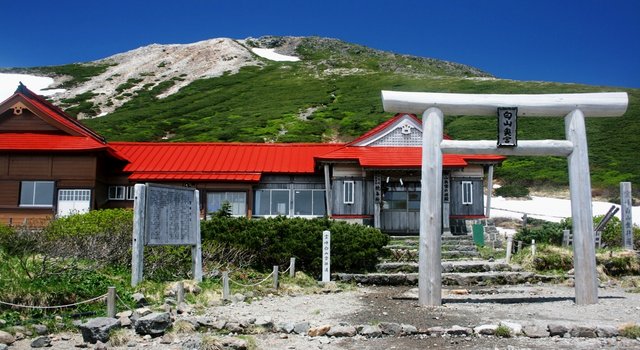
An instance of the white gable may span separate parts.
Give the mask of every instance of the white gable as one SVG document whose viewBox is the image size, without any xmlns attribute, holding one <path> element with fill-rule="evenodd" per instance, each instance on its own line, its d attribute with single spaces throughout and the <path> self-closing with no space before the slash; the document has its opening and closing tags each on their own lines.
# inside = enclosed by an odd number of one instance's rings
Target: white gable
<svg viewBox="0 0 640 350">
<path fill-rule="evenodd" d="M 394 122 L 378 132 L 353 145 L 356 146 L 373 146 L 396 147 L 421 146 L 422 142 L 422 126 L 412 117 L 408 115 L 403 115 Z"/>
</svg>

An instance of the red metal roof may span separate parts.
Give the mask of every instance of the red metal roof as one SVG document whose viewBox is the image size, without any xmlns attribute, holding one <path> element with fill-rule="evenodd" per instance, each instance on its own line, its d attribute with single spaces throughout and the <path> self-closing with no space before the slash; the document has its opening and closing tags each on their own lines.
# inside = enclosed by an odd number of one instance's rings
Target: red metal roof
<svg viewBox="0 0 640 350">
<path fill-rule="evenodd" d="M 78 136 L 29 133 L 0 133 L 0 150 L 7 151 L 70 151 L 93 150 L 106 150 L 108 146 L 99 142 L 92 138 L 85 136 Z"/>
<path fill-rule="evenodd" d="M 368 168 L 421 168 L 421 147 L 369 147 L 347 146 L 338 150 L 316 157 L 317 160 L 324 161 L 332 161 L 349 160 L 356 161 L 362 166 Z M 443 167 L 465 167 L 467 163 L 462 155 L 445 154 L 443 157 Z"/>
<path fill-rule="evenodd" d="M 155 143 L 113 142 L 109 144 L 130 162 L 124 170 L 132 173 L 131 179 L 169 179 L 172 175 L 174 180 L 187 179 L 196 179 L 240 181 L 259 181 L 261 174 L 268 173 L 293 174 L 314 174 L 316 167 L 314 157 L 333 151 L 343 146 L 342 144 L 282 144 L 230 143 Z M 154 174 L 159 178 L 153 178 Z"/>
</svg>

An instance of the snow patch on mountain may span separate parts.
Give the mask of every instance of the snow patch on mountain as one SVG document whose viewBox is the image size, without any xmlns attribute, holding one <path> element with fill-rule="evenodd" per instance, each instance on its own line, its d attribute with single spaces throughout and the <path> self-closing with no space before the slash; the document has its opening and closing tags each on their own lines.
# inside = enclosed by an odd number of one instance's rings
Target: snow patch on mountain
<svg viewBox="0 0 640 350">
<path fill-rule="evenodd" d="M 265 48 L 251 48 L 252 52 L 261 57 L 274 61 L 278 61 L 295 62 L 300 61 L 300 58 L 293 56 L 286 55 L 280 54 L 275 52 L 275 49 Z"/>
<path fill-rule="evenodd" d="M 40 95 L 47 96 L 66 91 L 63 89 L 46 89 L 55 83 L 53 78 L 23 74 L 4 73 L 0 73 L 0 101 L 3 101 L 12 95 L 17 88 L 20 82 L 27 86 L 30 90 Z"/>
</svg>

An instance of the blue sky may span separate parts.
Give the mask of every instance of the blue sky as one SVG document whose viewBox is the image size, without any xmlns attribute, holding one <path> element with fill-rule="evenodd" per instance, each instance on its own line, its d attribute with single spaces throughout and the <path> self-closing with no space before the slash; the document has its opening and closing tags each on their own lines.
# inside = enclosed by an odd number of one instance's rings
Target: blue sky
<svg viewBox="0 0 640 350">
<path fill-rule="evenodd" d="M 20 67 L 62 64 L 94 60 L 149 44 L 187 43 L 217 37 L 243 38 L 270 35 L 319 36 L 336 38 L 382 50 L 447 60 L 475 66 L 501 78 L 524 80 L 538 80 L 640 88 L 640 0 L 512 0 L 508 1 L 474 0 L 410 1 L 308 0 L 249 1 L 245 0 L 167 0 L 51 1 L 33 0 L 28 2 L 7 1 L 2 4 L 4 14 L 0 34 L 0 67 Z"/>
</svg>

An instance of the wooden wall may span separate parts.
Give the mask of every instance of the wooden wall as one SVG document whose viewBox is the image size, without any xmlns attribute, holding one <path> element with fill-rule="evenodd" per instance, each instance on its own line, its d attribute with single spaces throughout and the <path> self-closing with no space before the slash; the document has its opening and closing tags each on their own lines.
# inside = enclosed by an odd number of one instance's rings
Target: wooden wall
<svg viewBox="0 0 640 350">
<path fill-rule="evenodd" d="M 97 156 L 90 154 L 78 155 L 52 154 L 14 153 L 0 155 L 0 221 L 8 223 L 10 218 L 14 222 L 22 222 L 26 217 L 39 218 L 52 217 L 55 213 L 55 199 L 53 208 L 20 208 L 20 193 L 21 181 L 54 181 L 56 190 L 63 188 L 78 188 L 96 190 L 96 170 Z M 95 208 L 95 204 L 91 207 Z"/>
<path fill-rule="evenodd" d="M 465 178 L 461 177 L 452 177 L 450 184 L 450 216 L 484 216 L 484 200 L 483 193 L 484 195 L 483 179 L 474 177 Z M 472 190 L 473 204 L 469 205 L 462 205 L 462 181 L 472 181 Z"/>
</svg>

